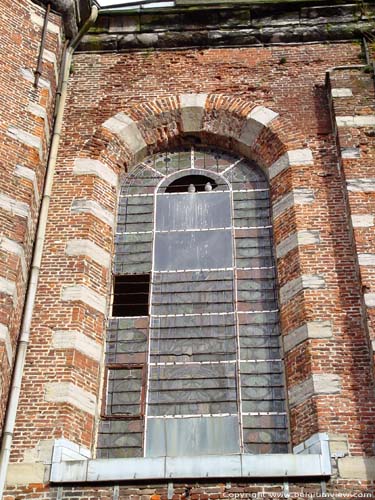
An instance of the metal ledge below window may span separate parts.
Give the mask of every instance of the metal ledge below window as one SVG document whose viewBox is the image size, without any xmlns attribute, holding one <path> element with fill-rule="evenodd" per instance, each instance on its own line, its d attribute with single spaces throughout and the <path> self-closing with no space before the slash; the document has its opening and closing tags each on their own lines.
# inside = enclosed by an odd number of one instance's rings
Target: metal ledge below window
<svg viewBox="0 0 375 500">
<path fill-rule="evenodd" d="M 191 479 L 227 478 L 272 478 L 325 477 L 331 474 L 330 458 L 327 445 L 327 452 L 320 454 L 302 454 L 298 455 L 290 454 L 250 455 L 245 454 L 226 456 L 167 457 L 153 458 L 99 459 L 90 460 L 68 461 L 52 464 L 50 481 L 54 483 L 60 483 L 120 481 L 152 480 Z"/>
</svg>

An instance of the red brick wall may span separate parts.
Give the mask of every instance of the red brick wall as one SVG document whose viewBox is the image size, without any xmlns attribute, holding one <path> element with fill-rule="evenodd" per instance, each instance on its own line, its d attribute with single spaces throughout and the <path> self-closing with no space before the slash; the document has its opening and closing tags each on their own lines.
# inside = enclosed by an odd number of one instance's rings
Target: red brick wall
<svg viewBox="0 0 375 500">
<path fill-rule="evenodd" d="M 123 166 L 131 167 L 135 160 L 100 126 L 109 118 L 121 111 L 137 122 L 151 152 L 177 141 L 180 133 L 175 96 L 186 93 L 225 94 L 249 103 L 249 111 L 256 105 L 264 106 L 280 114 L 272 136 L 272 126 L 261 134 L 252 154 L 267 167 L 286 150 L 310 148 L 314 159 L 314 164 L 298 164 L 279 173 L 272 181 L 272 200 L 276 203 L 293 189 L 311 189 L 316 197 L 311 203 L 297 205 L 274 220 L 275 244 L 279 244 L 296 231 L 319 230 L 320 245 L 301 245 L 278 259 L 278 280 L 281 288 L 300 275 L 319 276 L 324 280 L 324 288 L 306 289 L 281 306 L 282 331 L 285 337 L 306 322 L 323 321 L 330 322 L 333 334 L 326 338 L 306 339 L 288 350 L 285 360 L 288 387 L 291 391 L 314 375 L 328 374 L 340 381 L 338 393 L 311 395 L 293 406 L 290 413 L 293 446 L 317 432 L 326 432 L 348 438 L 350 455 L 373 455 L 374 435 L 374 399 L 372 369 L 367 332 L 363 321 L 361 288 L 357 278 L 356 255 L 348 226 L 349 218 L 342 178 L 337 168 L 338 162 L 335 135 L 332 130 L 324 72 L 333 65 L 358 64 L 359 47 L 355 43 L 260 48 L 204 49 L 199 50 L 111 54 L 79 54 L 75 56 L 51 206 L 39 288 L 17 424 L 13 460 L 20 463 L 36 449 L 40 441 L 61 436 L 93 449 L 95 441 L 95 413 L 89 403 L 81 408 L 46 397 L 47 384 L 60 383 L 71 384 L 100 399 L 101 364 L 72 348 L 54 348 L 54 331 L 80 331 L 99 345 L 104 341 L 105 313 L 82 302 L 61 300 L 64 288 L 76 285 L 85 286 L 104 298 L 109 288 L 109 269 L 88 257 L 66 255 L 66 244 L 73 239 L 90 240 L 109 253 L 113 249 L 113 232 L 111 226 L 101 218 L 86 212 L 71 211 L 74 200 L 89 199 L 115 215 L 116 189 L 103 180 L 91 175 L 76 175 L 73 170 L 76 157 L 100 158 L 114 173 L 123 173 Z M 365 482 L 353 486 L 345 480 L 332 482 L 332 489 L 371 491 L 372 486 Z M 225 100 L 214 106 L 210 99 L 206 106 L 207 120 L 220 121 L 219 107 L 225 108 Z M 206 140 L 228 148 L 235 147 L 235 142 L 207 132 L 201 135 Z M 233 109 L 228 130 L 243 118 L 240 109 Z M 95 498 L 113 495 L 109 490 L 96 489 L 86 495 Z M 262 491 L 263 486 L 249 486 L 249 491 Z M 208 499 L 203 490 L 196 498 Z M 123 497 L 132 494 L 124 489 Z M 66 498 L 74 494 L 66 490 Z M 238 491 L 247 491 L 244 485 Z"/>
<path fill-rule="evenodd" d="M 30 261 L 44 176 L 49 144 L 49 134 L 52 125 L 57 73 L 62 49 L 60 23 L 60 18 L 51 13 L 41 78 L 38 89 L 33 86 L 33 73 L 36 68 L 44 15 L 44 10 L 28 0 L 13 1 L 3 0 L 0 18 L 1 43 L 0 47 L 1 69 L 0 80 L 0 162 L 1 166 L 0 189 L 0 280 L 4 280 L 0 287 L 0 326 L 2 334 L 0 341 L 0 384 L 2 388 L 0 402 L 0 426 L 2 426 L 9 386 L 10 375 L 16 348 L 27 278 L 27 271 Z"/>
</svg>

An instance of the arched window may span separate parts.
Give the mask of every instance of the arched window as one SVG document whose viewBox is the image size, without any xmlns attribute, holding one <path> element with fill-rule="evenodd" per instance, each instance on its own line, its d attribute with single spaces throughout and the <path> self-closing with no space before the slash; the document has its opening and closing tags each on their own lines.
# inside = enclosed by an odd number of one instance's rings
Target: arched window
<svg viewBox="0 0 375 500">
<path fill-rule="evenodd" d="M 218 151 L 193 149 L 155 155 L 139 165 L 126 179 L 121 188 L 116 237 L 112 315 L 108 322 L 106 356 L 106 385 L 98 442 L 98 456 L 104 458 L 178 456 L 278 453 L 288 453 L 288 439 L 283 370 L 279 340 L 278 310 L 272 242 L 268 183 L 262 171 L 252 162 Z"/>
</svg>

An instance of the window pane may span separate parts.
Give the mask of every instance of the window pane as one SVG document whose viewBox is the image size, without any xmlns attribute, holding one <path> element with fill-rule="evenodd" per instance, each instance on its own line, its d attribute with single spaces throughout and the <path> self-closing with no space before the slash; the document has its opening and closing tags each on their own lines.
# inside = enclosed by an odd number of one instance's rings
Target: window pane
<svg viewBox="0 0 375 500">
<path fill-rule="evenodd" d="M 147 457 L 171 456 L 219 455 L 233 453 L 238 453 L 239 447 L 238 424 L 238 420 L 236 416 L 228 416 L 224 417 L 208 417 L 177 419 L 149 419 L 148 422 L 147 445 Z"/>
<path fill-rule="evenodd" d="M 176 230 L 199 229 L 211 229 L 216 228 L 231 227 L 230 196 L 228 192 L 211 192 L 209 193 L 195 193 L 163 195 L 158 195 L 157 201 L 156 230 Z"/>
<path fill-rule="evenodd" d="M 231 230 L 218 230 L 214 231 L 187 232 L 167 233 L 157 233 L 155 236 L 155 257 L 154 268 L 158 271 L 185 269 L 202 269 L 225 268 L 232 267 L 233 262 L 232 247 L 232 237 Z"/>
</svg>

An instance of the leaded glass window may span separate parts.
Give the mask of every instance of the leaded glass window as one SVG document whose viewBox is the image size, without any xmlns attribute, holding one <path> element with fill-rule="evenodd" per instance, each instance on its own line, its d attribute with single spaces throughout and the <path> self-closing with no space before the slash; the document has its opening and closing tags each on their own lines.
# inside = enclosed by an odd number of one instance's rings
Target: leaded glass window
<svg viewBox="0 0 375 500">
<path fill-rule="evenodd" d="M 280 453 L 288 452 L 288 439 L 283 370 L 279 340 L 279 327 L 268 183 L 260 169 L 252 162 L 217 151 L 191 149 L 158 154 L 137 166 L 122 185 L 120 197 L 113 271 L 116 288 L 112 316 L 108 321 L 106 354 L 107 380 L 98 443 L 98 457 L 139 457 Z M 138 284 L 146 281 L 150 287 L 146 290 Z M 147 292 L 148 312 L 144 301 Z"/>
</svg>

